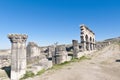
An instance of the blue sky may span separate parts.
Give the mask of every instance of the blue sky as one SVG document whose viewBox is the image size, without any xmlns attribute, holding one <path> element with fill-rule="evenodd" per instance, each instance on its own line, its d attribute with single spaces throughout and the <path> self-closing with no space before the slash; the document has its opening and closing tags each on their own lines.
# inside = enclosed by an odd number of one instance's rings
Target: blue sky
<svg viewBox="0 0 120 80">
<path fill-rule="evenodd" d="M 7 34 L 10 33 L 23 33 L 28 34 L 29 37 L 27 41 L 33 41 L 42 46 L 54 44 L 56 41 L 60 44 L 68 44 L 72 42 L 72 39 L 76 39 L 80 41 L 80 31 L 79 26 L 80 24 L 84 24 L 90 28 L 96 35 L 96 40 L 103 40 L 109 38 L 116 37 L 120 36 L 120 4 L 119 0 L 0 0 L 0 49 L 5 49 L 10 48 L 11 45 L 9 39 L 7 38 Z"/>
</svg>

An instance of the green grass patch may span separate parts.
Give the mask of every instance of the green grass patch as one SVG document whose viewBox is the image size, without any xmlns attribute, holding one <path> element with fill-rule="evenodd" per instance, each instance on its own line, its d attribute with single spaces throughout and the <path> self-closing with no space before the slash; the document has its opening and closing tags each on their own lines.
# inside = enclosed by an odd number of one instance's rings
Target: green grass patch
<svg viewBox="0 0 120 80">
<path fill-rule="evenodd" d="M 82 60 L 88 60 L 92 59 L 85 56 L 83 56 L 79 58 L 74 58 L 69 62 L 78 62 Z"/>
<path fill-rule="evenodd" d="M 31 71 L 27 71 L 25 75 L 24 73 L 24 76 L 19 80 L 23 80 L 30 77 L 34 77 L 36 75 Z"/>
<path fill-rule="evenodd" d="M 44 69 L 42 70 L 38 72 L 37 71 L 37 75 L 39 75 L 43 74 L 46 70 Z"/>
<path fill-rule="evenodd" d="M 73 62 L 79 62 L 83 60 L 88 60 L 92 59 L 85 56 L 83 56 L 79 58 L 74 58 L 70 61 L 67 61 L 63 63 L 59 64 L 52 65 L 54 66 L 48 70 L 52 70 L 51 69 L 57 70 L 62 68 L 62 67 L 67 65 Z"/>
</svg>

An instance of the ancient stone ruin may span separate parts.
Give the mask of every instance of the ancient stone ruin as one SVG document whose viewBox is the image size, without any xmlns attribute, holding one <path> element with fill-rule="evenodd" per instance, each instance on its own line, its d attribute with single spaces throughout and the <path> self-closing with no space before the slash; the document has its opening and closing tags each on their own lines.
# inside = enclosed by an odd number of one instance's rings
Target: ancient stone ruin
<svg viewBox="0 0 120 80">
<path fill-rule="evenodd" d="M 52 67 L 52 61 L 50 61 L 48 60 L 46 55 L 41 49 L 35 42 L 29 42 L 27 46 L 27 63 L 29 67 L 32 67 L 28 70 L 34 72 L 34 74 L 37 74 L 37 72 L 43 69 L 47 69 Z"/>
<path fill-rule="evenodd" d="M 99 50 L 103 49 L 104 48 L 109 45 L 110 45 L 110 42 L 106 41 L 102 41 L 104 42 L 97 42 L 96 45 L 96 49 Z"/>
<path fill-rule="evenodd" d="M 67 61 L 69 61 L 74 58 L 79 58 L 85 55 L 87 54 L 85 53 L 89 53 L 96 50 L 96 49 L 99 50 L 106 46 L 108 46 L 110 43 L 106 41 L 104 42 L 95 42 L 95 33 L 87 27 L 86 26 L 82 24 L 83 25 L 80 25 L 81 34 L 80 38 L 81 38 L 80 44 L 78 41 L 80 40 L 72 40 L 72 44 L 54 45 L 44 46 L 43 47 L 39 46 L 34 42 L 29 42 L 26 48 L 26 41 L 28 37 L 26 34 L 9 34 L 8 37 L 10 39 L 11 45 L 11 56 L 10 54 L 6 56 L 2 57 L 1 55 L 0 60 L 0 68 L 11 65 L 11 80 L 19 80 L 26 72 L 27 71 L 31 71 L 35 74 L 37 74 L 37 72 L 43 69 L 47 69 L 52 67 L 55 64 L 59 64 L 63 63 Z M 4 60 L 6 64 L 2 64 L 3 62 Z"/>
<path fill-rule="evenodd" d="M 65 63 L 63 62 L 67 61 L 67 59 L 68 55 L 66 50 L 65 45 L 60 45 L 56 47 L 55 50 L 55 62 L 56 64 Z"/>
<path fill-rule="evenodd" d="M 24 34 L 9 34 L 8 37 L 9 38 L 12 45 L 11 48 L 11 80 L 19 80 L 19 78 L 23 76 L 26 72 L 26 41 L 28 36 Z"/>
<path fill-rule="evenodd" d="M 38 59 L 40 58 L 40 54 L 41 52 L 39 47 L 36 43 L 32 42 L 29 42 L 27 46 L 27 63 L 30 64 L 28 63 L 33 63 Z"/>
<path fill-rule="evenodd" d="M 73 54 L 74 58 L 78 58 L 79 48 L 78 40 L 74 40 L 72 41 L 73 45 Z"/>
<path fill-rule="evenodd" d="M 96 49 L 95 48 L 95 33 L 94 33 L 87 27 L 83 24 L 81 26 L 80 24 L 81 34 L 81 42 L 83 51 L 88 51 Z"/>
</svg>

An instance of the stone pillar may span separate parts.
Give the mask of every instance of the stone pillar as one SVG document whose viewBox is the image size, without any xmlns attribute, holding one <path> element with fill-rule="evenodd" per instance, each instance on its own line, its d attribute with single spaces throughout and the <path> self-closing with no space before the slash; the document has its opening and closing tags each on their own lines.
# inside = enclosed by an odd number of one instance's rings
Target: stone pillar
<svg viewBox="0 0 120 80">
<path fill-rule="evenodd" d="M 93 50 L 97 49 L 96 48 L 96 44 L 94 42 L 93 44 Z"/>
<path fill-rule="evenodd" d="M 86 51 L 86 41 L 83 41 L 81 42 L 82 46 L 82 50 L 85 51 Z"/>
<path fill-rule="evenodd" d="M 9 34 L 8 37 L 10 40 L 12 45 L 11 48 L 11 80 L 19 80 L 26 72 L 26 41 L 28 36 L 24 34 Z"/>
<path fill-rule="evenodd" d="M 86 46 L 85 35 L 82 34 L 81 37 L 81 41 L 82 47 L 82 51 L 86 51 Z"/>
<path fill-rule="evenodd" d="M 89 42 L 87 42 L 88 46 L 87 44 L 88 50 L 89 51 L 91 51 L 91 43 Z"/>
<path fill-rule="evenodd" d="M 50 60 L 52 60 L 52 64 L 55 64 L 56 59 L 55 52 L 55 46 L 49 46 L 48 49 L 48 53 L 47 58 Z"/>
<path fill-rule="evenodd" d="M 48 53 L 47 57 L 50 58 L 52 58 L 52 55 L 55 51 L 55 47 L 53 46 L 48 46 Z"/>
<path fill-rule="evenodd" d="M 93 50 L 93 45 L 94 44 L 90 43 L 90 50 Z"/>
<path fill-rule="evenodd" d="M 90 49 L 90 43 L 88 42 L 86 42 L 86 50 L 89 51 Z"/>
<path fill-rule="evenodd" d="M 56 60 L 55 62 L 56 64 L 65 63 L 63 62 L 67 61 L 67 59 L 68 55 L 66 50 L 65 45 L 60 45 L 56 47 L 55 50 L 55 56 Z"/>
<path fill-rule="evenodd" d="M 94 44 L 92 42 L 91 45 L 92 50 L 94 50 Z"/>
<path fill-rule="evenodd" d="M 78 57 L 79 49 L 78 40 L 72 40 L 73 46 L 73 57 L 76 58 Z"/>
</svg>

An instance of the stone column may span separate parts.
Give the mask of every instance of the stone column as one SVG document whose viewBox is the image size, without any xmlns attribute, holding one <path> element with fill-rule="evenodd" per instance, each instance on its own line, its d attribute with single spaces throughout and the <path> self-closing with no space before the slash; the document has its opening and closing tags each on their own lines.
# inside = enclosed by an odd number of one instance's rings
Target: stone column
<svg viewBox="0 0 120 80">
<path fill-rule="evenodd" d="M 48 49 L 48 53 L 47 57 L 50 58 L 52 58 L 52 53 L 56 51 L 55 50 L 54 46 L 49 46 Z"/>
<path fill-rule="evenodd" d="M 82 50 L 85 51 L 86 51 L 86 41 L 81 41 L 82 46 Z"/>
<path fill-rule="evenodd" d="M 90 50 L 93 50 L 93 45 L 94 44 L 90 43 Z"/>
<path fill-rule="evenodd" d="M 63 62 L 67 61 L 68 54 L 67 54 L 66 50 L 65 45 L 60 45 L 56 47 L 55 50 L 55 56 L 56 60 L 55 62 L 56 64 L 65 63 Z"/>
<path fill-rule="evenodd" d="M 52 60 L 52 64 L 55 64 L 56 59 L 55 52 L 55 46 L 49 46 L 48 49 L 48 53 L 47 58 L 50 60 Z"/>
<path fill-rule="evenodd" d="M 89 51 L 91 51 L 91 43 L 89 42 L 87 42 L 88 46 L 87 44 L 88 50 Z"/>
<path fill-rule="evenodd" d="M 96 44 L 94 42 L 93 44 L 93 50 L 97 49 L 96 48 Z"/>
<path fill-rule="evenodd" d="M 82 34 L 81 37 L 81 41 L 82 47 L 82 51 L 86 51 L 86 46 L 85 35 Z"/>
<path fill-rule="evenodd" d="M 24 34 L 9 34 L 8 37 L 10 40 L 12 45 L 11 48 L 11 80 L 19 80 L 26 72 L 26 41 L 28 36 Z"/>
<path fill-rule="evenodd" d="M 91 43 L 91 50 L 94 50 L 94 45 L 95 44 Z"/>
<path fill-rule="evenodd" d="M 72 40 L 73 46 L 73 56 L 74 58 L 78 58 L 79 49 L 78 40 Z"/>
<path fill-rule="evenodd" d="M 88 42 L 86 42 L 86 51 L 89 51 L 90 49 L 90 43 Z"/>
</svg>

